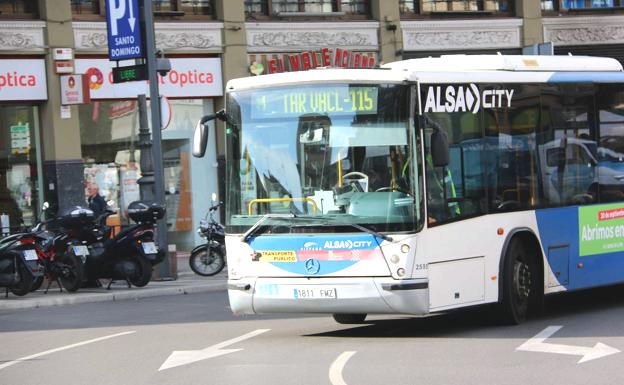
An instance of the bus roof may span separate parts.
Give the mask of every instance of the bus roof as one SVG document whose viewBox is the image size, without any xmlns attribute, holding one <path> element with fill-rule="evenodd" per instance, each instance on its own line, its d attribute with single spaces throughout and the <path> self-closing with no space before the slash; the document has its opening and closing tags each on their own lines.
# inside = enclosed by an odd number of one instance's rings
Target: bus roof
<svg viewBox="0 0 624 385">
<path fill-rule="evenodd" d="M 328 83 L 384 83 L 399 83 L 408 80 L 412 80 L 406 77 L 406 73 L 402 71 L 398 71 L 374 69 L 348 69 L 326 68 L 319 68 L 301 72 L 288 72 L 234 79 L 229 80 L 226 87 L 227 91 L 269 87 L 298 84 L 315 83 L 323 82 Z"/>
<path fill-rule="evenodd" d="M 412 71 L 509 71 L 550 72 L 583 72 L 587 71 L 594 72 L 610 71 L 621 72 L 623 67 L 616 59 L 600 57 L 555 55 L 550 56 L 546 55 L 463 55 L 444 55 L 437 57 L 404 60 L 385 64 L 382 68 Z"/>
<path fill-rule="evenodd" d="M 323 68 L 300 72 L 289 72 L 242 78 L 230 80 L 226 87 L 228 91 L 298 84 L 331 83 L 398 83 L 408 81 L 419 81 L 423 83 L 549 83 L 571 83 L 575 82 L 618 83 L 624 82 L 624 73 L 622 65 L 615 59 L 609 58 L 584 56 L 498 55 L 443 55 L 439 57 L 403 60 L 382 65 L 380 69 L 347 69 Z"/>
</svg>

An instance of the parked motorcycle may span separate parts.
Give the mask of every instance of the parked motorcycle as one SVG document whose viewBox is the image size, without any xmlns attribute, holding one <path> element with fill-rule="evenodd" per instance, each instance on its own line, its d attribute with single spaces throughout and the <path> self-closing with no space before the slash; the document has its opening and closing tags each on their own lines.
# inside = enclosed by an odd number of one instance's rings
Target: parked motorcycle
<svg viewBox="0 0 624 385">
<path fill-rule="evenodd" d="M 165 206 L 155 202 L 143 201 L 134 201 L 128 207 L 128 216 L 136 223 L 122 230 L 117 234 L 111 237 L 112 228 L 106 225 L 106 218 L 116 212 L 108 209 L 95 221 L 92 227 L 92 238 L 89 244 L 89 256 L 86 267 L 86 275 L 89 281 L 102 278 L 111 280 L 107 288 L 109 289 L 114 280 L 125 280 L 129 286 L 133 285 L 139 287 L 147 285 L 151 278 L 153 265 L 160 263 L 164 259 L 165 253 L 159 250 L 155 242 L 156 221 L 165 215 Z"/>
<path fill-rule="evenodd" d="M 23 296 L 29 293 L 34 280 L 43 274 L 40 266 L 33 233 L 21 233 L 8 236 L 0 240 L 0 287 L 5 287 L 7 298 L 9 291 L 18 296 Z"/>
<path fill-rule="evenodd" d="M 36 241 L 36 245 L 39 257 L 39 263 L 43 266 L 44 276 L 38 277 L 33 283 L 31 291 L 39 289 L 43 282 L 44 277 L 49 281 L 45 293 L 47 293 L 52 283 L 57 282 L 60 289 L 64 288 L 70 292 L 75 292 L 82 286 L 84 277 L 84 269 L 89 253 L 87 245 L 88 234 L 86 233 L 85 226 L 94 220 L 94 212 L 87 208 L 76 206 L 59 215 L 41 221 L 31 229 Z M 46 201 L 43 206 L 46 213 L 49 206 Z"/>
<path fill-rule="evenodd" d="M 212 276 L 217 274 L 222 271 L 225 266 L 225 236 L 224 227 L 214 219 L 214 213 L 223 202 L 216 202 L 216 194 L 212 195 L 212 205 L 208 211 L 208 218 L 200 221 L 200 225 L 198 229 L 200 236 L 206 239 L 206 243 L 195 247 L 191 252 L 189 260 L 189 264 L 192 271 L 201 276 Z"/>
</svg>

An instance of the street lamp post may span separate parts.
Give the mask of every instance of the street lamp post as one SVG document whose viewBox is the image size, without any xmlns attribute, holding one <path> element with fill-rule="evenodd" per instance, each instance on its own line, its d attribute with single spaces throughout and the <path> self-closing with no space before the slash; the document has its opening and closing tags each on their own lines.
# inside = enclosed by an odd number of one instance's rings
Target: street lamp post
<svg viewBox="0 0 624 385">
<path fill-rule="evenodd" d="M 151 151 L 152 157 L 153 173 L 150 179 L 149 171 L 149 164 L 145 164 L 148 168 L 147 173 L 142 171 L 142 176 L 146 178 L 143 182 L 145 193 L 149 194 L 149 189 L 148 184 L 153 183 L 153 190 L 155 200 L 160 203 L 166 204 L 164 189 L 164 174 L 162 154 L 162 148 L 160 98 L 158 84 L 158 66 L 156 54 L 152 0 L 141 0 L 141 6 L 142 20 L 141 27 L 143 27 L 150 96 L 150 101 L 152 136 Z M 163 261 L 160 265 L 160 277 L 165 278 L 171 278 L 170 267 L 170 263 L 168 258 L 167 225 L 167 214 L 163 218 L 158 221 L 157 236 L 157 241 L 160 249 L 165 253 L 165 257 Z M 145 143 L 146 135 L 145 130 L 142 138 L 140 132 L 140 139 L 148 146 L 150 145 Z M 141 164 L 143 167 L 143 157 L 141 157 Z"/>
</svg>

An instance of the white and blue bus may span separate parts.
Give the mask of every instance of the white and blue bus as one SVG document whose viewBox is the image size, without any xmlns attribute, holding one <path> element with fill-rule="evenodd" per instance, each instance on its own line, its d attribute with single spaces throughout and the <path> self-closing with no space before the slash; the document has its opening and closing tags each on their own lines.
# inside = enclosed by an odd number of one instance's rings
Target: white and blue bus
<svg viewBox="0 0 624 385">
<path fill-rule="evenodd" d="M 560 56 L 455 55 L 393 62 L 376 69 L 321 69 L 237 79 L 227 82 L 226 111 L 215 115 L 226 122 L 226 161 L 225 216 L 229 301 L 234 314 L 286 312 L 332 314 L 339 323 L 361 323 L 368 314 L 427 314 L 475 305 L 498 304 L 505 321 L 521 323 L 532 309 L 541 307 L 544 295 L 624 282 L 624 73 L 619 62 L 608 58 Z M 198 123 L 193 153 L 200 157 L 205 149 L 208 116 Z"/>
</svg>

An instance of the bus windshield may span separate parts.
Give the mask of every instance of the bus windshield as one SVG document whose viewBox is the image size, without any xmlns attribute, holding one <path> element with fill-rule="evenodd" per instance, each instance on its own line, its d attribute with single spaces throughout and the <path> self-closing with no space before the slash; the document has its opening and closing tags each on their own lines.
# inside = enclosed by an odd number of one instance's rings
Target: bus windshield
<svg viewBox="0 0 624 385">
<path fill-rule="evenodd" d="M 418 193 L 418 171 L 414 161 L 416 137 L 410 124 L 410 87 L 397 84 L 324 84 L 318 85 L 263 88 L 230 92 L 227 97 L 226 162 L 229 166 L 226 177 L 226 224 L 229 232 L 244 232 L 261 219 L 281 217 L 275 223 L 283 224 L 286 216 L 294 226 L 278 226 L 284 231 L 305 231 L 315 226 L 326 231 L 340 231 L 341 224 L 353 231 L 349 224 L 358 224 L 374 231 L 410 231 L 415 229 L 420 217 Z"/>
</svg>

